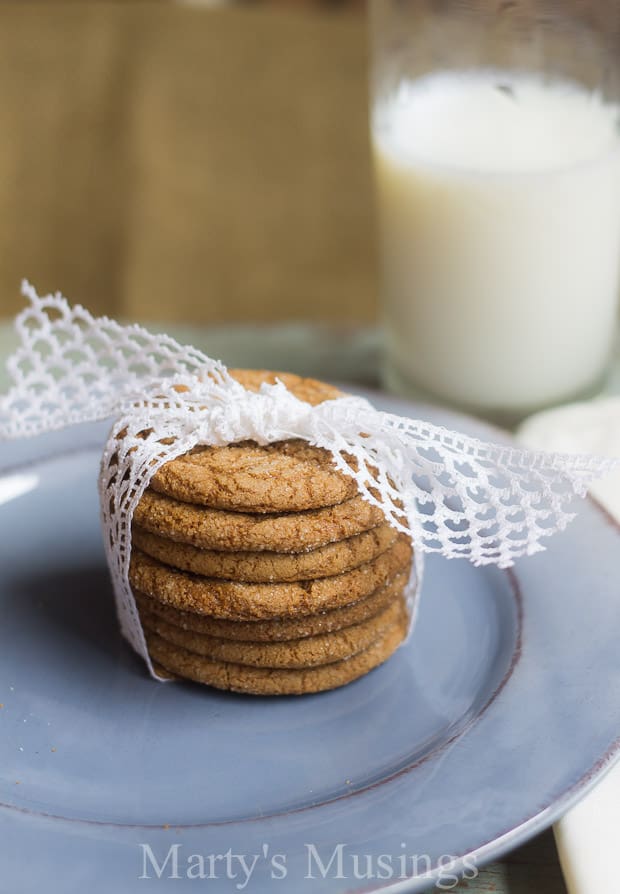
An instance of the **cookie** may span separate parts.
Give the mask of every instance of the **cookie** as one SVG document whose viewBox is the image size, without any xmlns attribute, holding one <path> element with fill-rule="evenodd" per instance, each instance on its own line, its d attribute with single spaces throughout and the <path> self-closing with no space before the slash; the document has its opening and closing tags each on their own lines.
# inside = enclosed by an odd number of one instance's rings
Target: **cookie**
<svg viewBox="0 0 620 894">
<path fill-rule="evenodd" d="M 158 676 L 166 680 L 176 681 L 180 681 L 183 679 L 175 674 L 169 671 L 161 665 L 156 662 L 157 661 L 152 660 L 153 669 Z"/>
<path fill-rule="evenodd" d="M 300 439 L 277 442 L 262 446 L 250 441 L 223 447 L 199 447 L 167 463 L 156 472 L 149 484 L 153 490 L 175 499 L 219 509 L 259 513 L 287 512 L 320 508 L 340 503 L 357 495 L 357 485 L 355 480 L 337 469 L 329 452 Z"/>
<path fill-rule="evenodd" d="M 405 638 L 408 626 L 408 615 L 403 607 L 398 620 L 384 631 L 370 646 L 350 658 L 315 667 L 300 669 L 262 668 L 208 659 L 169 643 L 156 634 L 146 632 L 147 645 L 152 659 L 169 672 L 216 688 L 258 695 L 300 695 L 332 689 L 346 684 L 364 675 L 388 659 Z"/>
<path fill-rule="evenodd" d="M 350 604 L 372 593 L 410 565 L 412 550 L 409 538 L 399 533 L 393 546 L 373 560 L 345 573 L 316 580 L 284 583 L 247 583 L 206 578 L 173 569 L 150 557 L 138 549 L 132 549 L 129 572 L 131 587 L 176 608 L 233 620 L 270 619 L 285 616 L 308 615 Z"/>
<path fill-rule="evenodd" d="M 377 614 L 398 596 L 402 594 L 409 578 L 408 573 L 401 573 L 370 595 L 347 606 L 296 618 L 281 618 L 263 621 L 231 621 L 179 610 L 138 592 L 134 593 L 139 611 L 151 612 L 166 622 L 189 631 L 235 641 L 272 642 L 294 639 L 326 633 L 359 623 Z"/>
<path fill-rule="evenodd" d="M 330 506 L 358 495 L 354 479 L 336 469 L 331 454 L 302 440 L 290 440 L 262 446 L 250 441 L 223 447 L 198 447 L 186 454 L 165 464 L 152 478 L 151 486 L 155 491 L 182 501 L 233 511 L 271 512 L 294 511 Z M 299 399 L 313 405 L 343 396 L 339 390 L 313 379 L 305 379 L 291 374 L 251 370 L 231 370 L 231 374 L 249 390 L 258 391 L 263 383 L 273 384 L 279 379 Z"/>
<path fill-rule="evenodd" d="M 150 533 L 134 525 L 132 536 L 133 545 L 151 557 L 178 569 L 209 577 L 248 582 L 281 582 L 307 580 L 331 576 L 345 572 L 372 560 L 390 547 L 396 541 L 397 533 L 387 522 L 377 527 L 354 537 L 307 552 L 294 554 L 267 552 L 233 552 L 206 550 L 169 540 Z"/>
<path fill-rule="evenodd" d="M 144 629 L 158 635 L 167 642 L 209 659 L 257 667 L 280 668 L 301 668 L 321 665 L 348 658 L 369 647 L 381 634 L 398 620 L 403 610 L 403 600 L 400 596 L 375 616 L 360 623 L 334 632 L 274 643 L 234 641 L 191 632 L 166 622 L 152 612 L 142 610 L 141 619 Z"/>
<path fill-rule="evenodd" d="M 132 517 L 143 529 L 168 539 L 206 549 L 233 551 L 263 551 L 297 553 L 317 548 L 355 536 L 384 522 L 383 511 L 359 496 L 327 508 L 280 514 L 256 514 L 220 510 L 178 501 L 157 493 L 150 488 L 145 491 Z"/>
<path fill-rule="evenodd" d="M 299 399 L 312 405 L 317 405 L 325 401 L 336 399 L 343 396 L 343 392 L 331 385 L 312 378 L 302 377 L 294 373 L 234 368 L 229 370 L 230 375 L 243 385 L 249 391 L 258 392 L 263 384 L 268 384 L 272 385 L 279 381 Z"/>
</svg>

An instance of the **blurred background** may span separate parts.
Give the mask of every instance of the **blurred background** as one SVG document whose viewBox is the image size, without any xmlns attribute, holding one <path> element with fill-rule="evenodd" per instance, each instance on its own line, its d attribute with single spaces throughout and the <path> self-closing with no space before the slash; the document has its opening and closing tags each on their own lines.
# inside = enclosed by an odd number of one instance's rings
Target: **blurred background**
<svg viewBox="0 0 620 894">
<path fill-rule="evenodd" d="M 205 323 L 289 320 L 367 322 L 375 319 L 377 269 L 367 117 L 367 52 L 365 4 L 354 2 L 131 2 L 22 2 L 0 3 L 0 317 L 20 309 L 19 281 L 26 275 L 41 292 L 57 289 L 96 312 L 143 320 Z"/>
</svg>

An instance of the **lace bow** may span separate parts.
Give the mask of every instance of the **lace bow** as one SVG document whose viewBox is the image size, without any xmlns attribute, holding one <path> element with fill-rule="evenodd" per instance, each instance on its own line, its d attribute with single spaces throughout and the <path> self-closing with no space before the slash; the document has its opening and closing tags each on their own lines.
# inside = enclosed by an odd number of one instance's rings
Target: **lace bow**
<svg viewBox="0 0 620 894">
<path fill-rule="evenodd" d="M 39 297 L 27 282 L 22 288 L 29 305 L 15 320 L 20 345 L 7 364 L 12 386 L 0 400 L 0 439 L 25 437 L 87 421 L 116 418 L 103 454 L 99 484 L 105 541 L 123 632 L 151 666 L 128 579 L 133 512 L 154 473 L 166 462 L 201 444 L 218 446 L 250 439 L 262 444 L 298 437 L 329 451 L 338 469 L 355 479 L 361 496 L 380 507 L 393 527 L 411 535 L 418 561 L 423 553 L 439 553 L 448 558 L 464 557 L 477 565 L 510 566 L 517 557 L 541 551 L 545 537 L 563 529 L 575 515 L 570 506 L 575 495 L 583 495 L 591 481 L 616 467 L 616 461 L 587 456 L 538 453 L 483 442 L 422 421 L 377 411 L 364 398 L 344 397 L 312 406 L 297 399 L 282 383 L 263 385 L 258 393 L 249 392 L 220 364 L 191 346 L 182 346 L 167 335 L 154 335 L 139 326 L 123 326 L 105 317 L 95 318 L 81 306 L 70 306 L 61 295 Z"/>
</svg>

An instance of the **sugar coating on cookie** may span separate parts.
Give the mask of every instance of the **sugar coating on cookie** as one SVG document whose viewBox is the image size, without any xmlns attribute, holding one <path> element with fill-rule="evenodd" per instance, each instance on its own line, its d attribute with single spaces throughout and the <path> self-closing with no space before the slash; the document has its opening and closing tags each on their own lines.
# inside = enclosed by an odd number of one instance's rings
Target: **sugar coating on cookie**
<svg viewBox="0 0 620 894">
<path fill-rule="evenodd" d="M 320 508 L 340 503 L 357 495 L 357 485 L 355 479 L 338 470 L 329 451 L 313 446 L 302 440 L 288 440 L 262 446 L 250 441 L 223 447 L 200 447 L 163 465 L 151 480 L 151 487 L 158 492 L 179 500 L 220 509 L 270 513 Z"/>
<path fill-rule="evenodd" d="M 360 496 L 356 496 L 335 505 L 313 510 L 291 511 L 283 513 L 257 513 L 221 510 L 180 501 L 158 493 L 150 488 L 145 491 L 134 513 L 134 521 L 147 531 L 165 538 L 201 548 L 228 551 L 266 551 L 288 553 L 298 553 L 314 549 L 355 536 L 384 522 L 383 511 Z"/>
<path fill-rule="evenodd" d="M 295 639 L 334 631 L 363 621 L 375 615 L 404 592 L 409 580 L 409 574 L 401 572 L 393 577 L 389 582 L 368 596 L 346 606 L 309 615 L 290 618 L 282 617 L 271 620 L 254 620 L 250 621 L 228 620 L 198 613 L 179 610 L 137 590 L 134 595 L 140 612 L 145 611 L 155 614 L 171 624 L 189 631 L 237 641 L 270 642 Z"/>
<path fill-rule="evenodd" d="M 175 568 L 210 577 L 249 582 L 281 582 L 307 580 L 326 577 L 348 571 L 375 558 L 390 547 L 396 541 L 397 533 L 393 527 L 385 523 L 375 528 L 351 538 L 306 552 L 295 554 L 268 552 L 249 552 L 241 551 L 234 553 L 216 550 L 207 550 L 168 540 L 134 525 L 132 536 L 134 546 L 151 557 Z"/>
<path fill-rule="evenodd" d="M 397 622 L 404 608 L 403 599 L 399 597 L 372 618 L 333 632 L 291 640 L 268 643 L 235 641 L 192 632 L 171 624 L 152 612 L 141 610 L 141 619 L 145 629 L 158 635 L 169 643 L 210 659 L 258 667 L 279 668 L 301 668 L 327 664 L 350 657 L 367 648 L 387 629 Z"/>
<path fill-rule="evenodd" d="M 366 674 L 387 660 L 402 642 L 406 635 L 408 624 L 407 614 L 404 610 L 397 622 L 386 630 L 366 649 L 349 658 L 314 667 L 300 669 L 260 668 L 208 659 L 169 643 L 156 634 L 146 632 L 148 649 L 153 658 L 169 672 L 217 688 L 259 695 L 303 695 L 333 689 L 351 682 Z"/>
<path fill-rule="evenodd" d="M 138 590 L 176 608 L 236 620 L 245 620 L 307 615 L 350 604 L 370 594 L 398 573 L 411 567 L 412 550 L 408 536 L 399 533 L 393 546 L 373 560 L 345 573 L 321 579 L 283 583 L 249 583 L 207 578 L 174 569 L 154 559 L 137 549 L 132 550 L 129 573 L 130 584 Z"/>
</svg>

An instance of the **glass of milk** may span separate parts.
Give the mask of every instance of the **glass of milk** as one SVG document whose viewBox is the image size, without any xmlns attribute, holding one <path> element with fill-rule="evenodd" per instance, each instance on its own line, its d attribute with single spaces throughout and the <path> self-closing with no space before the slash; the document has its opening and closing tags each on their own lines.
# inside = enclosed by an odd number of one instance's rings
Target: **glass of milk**
<svg viewBox="0 0 620 894">
<path fill-rule="evenodd" d="M 620 112 L 618 87 L 620 4 L 606 0 L 548 2 L 485 0 L 370 0 L 373 53 L 371 129 L 377 186 L 381 252 L 386 384 L 395 391 L 443 402 L 509 423 L 543 407 L 594 394 L 602 384 L 614 344 L 620 268 Z"/>
</svg>

